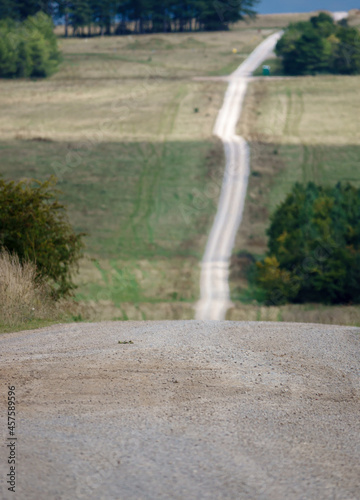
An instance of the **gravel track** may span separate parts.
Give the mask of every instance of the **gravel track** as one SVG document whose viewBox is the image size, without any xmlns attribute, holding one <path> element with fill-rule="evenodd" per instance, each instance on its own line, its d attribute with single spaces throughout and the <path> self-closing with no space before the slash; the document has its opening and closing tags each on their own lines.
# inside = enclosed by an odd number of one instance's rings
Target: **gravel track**
<svg viewBox="0 0 360 500">
<path fill-rule="evenodd" d="M 230 292 L 228 280 L 230 259 L 234 244 L 237 231 L 241 223 L 247 189 L 250 166 L 250 155 L 248 146 L 244 138 L 236 135 L 236 125 L 240 116 L 248 85 L 252 74 L 273 52 L 277 42 L 284 32 L 280 31 L 271 35 L 262 42 L 232 74 L 225 78 L 229 83 L 221 110 L 219 112 L 213 133 L 223 141 L 226 159 L 224 178 L 216 216 L 208 238 L 207 244 L 201 265 L 200 288 L 200 298 L 196 307 L 196 320 L 225 320 L 227 310 L 231 307 Z M 348 17 L 348 12 L 342 11 L 332 13 L 334 20 L 339 21 Z"/>
<path fill-rule="evenodd" d="M 239 118 L 246 93 L 249 80 L 252 74 L 272 53 L 282 32 L 278 32 L 265 39 L 227 79 L 229 83 L 221 110 L 219 112 L 213 133 L 221 139 L 224 146 L 226 161 L 224 177 L 216 216 L 208 238 L 207 244 L 201 265 L 200 288 L 200 299 L 196 307 L 196 319 L 203 320 L 225 320 L 227 309 L 231 306 L 229 285 L 228 280 L 230 259 L 235 240 L 236 233 L 241 222 L 246 195 L 250 166 L 248 146 L 244 138 L 236 135 L 236 126 Z"/>
<path fill-rule="evenodd" d="M 2 392 L 1 401 L 1 433 L 5 444 L 6 434 L 6 384 L 16 385 L 17 409 L 17 435 L 16 494 L 8 493 L 6 483 L 6 446 L 1 446 L 0 469 L 0 499 L 36 500 L 75 499 L 157 500 L 166 499 L 274 499 L 343 499 L 360 499 L 360 439 L 359 434 L 360 396 L 360 329 L 345 327 L 276 323 L 178 321 L 174 322 L 111 322 L 88 324 L 59 325 L 42 330 L 1 335 L 0 339 Z M 118 344 L 119 340 L 132 340 L 134 344 Z"/>
</svg>

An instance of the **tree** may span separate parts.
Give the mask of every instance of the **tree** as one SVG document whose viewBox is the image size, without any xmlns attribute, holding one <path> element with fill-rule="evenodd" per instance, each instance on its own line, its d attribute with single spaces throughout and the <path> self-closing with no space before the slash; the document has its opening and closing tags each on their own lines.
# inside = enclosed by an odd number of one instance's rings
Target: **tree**
<svg viewBox="0 0 360 500">
<path fill-rule="evenodd" d="M 251 18 L 257 14 L 253 8 L 258 2 L 258 0 L 216 0 L 213 2 L 204 1 L 199 3 L 200 8 L 198 17 L 205 30 L 217 30 L 228 29 L 229 25 L 243 19 L 246 15 Z"/>
<path fill-rule="evenodd" d="M 65 37 L 68 37 L 69 18 L 71 7 L 71 0 L 58 0 L 54 2 L 54 14 L 55 18 L 62 18 L 63 16 L 65 27 Z"/>
<path fill-rule="evenodd" d="M 21 262 L 31 261 L 35 263 L 41 276 L 47 279 L 56 298 L 70 294 L 75 287 L 72 281 L 72 274 L 82 254 L 83 246 L 83 233 L 76 234 L 72 228 L 67 217 L 66 208 L 58 199 L 59 192 L 54 189 L 56 182 L 54 178 L 42 183 L 37 181 L 30 183 L 0 180 L 0 247 L 6 248 L 9 252 L 17 254 Z"/>
<path fill-rule="evenodd" d="M 84 27 L 91 23 L 92 15 L 91 3 L 87 0 L 72 0 L 70 8 L 70 22 L 74 30 L 74 34 L 78 34 L 79 27 L 81 30 L 81 34 L 84 35 Z"/>
<path fill-rule="evenodd" d="M 292 72 L 297 72 L 300 74 L 314 74 L 318 72 L 326 72 L 327 68 L 329 67 L 331 55 L 331 47 L 330 43 L 322 38 L 315 32 L 310 32 L 302 35 L 299 40 L 295 41 L 295 48 L 288 59 L 284 61 L 284 65 L 288 70 L 292 66 Z"/>
<path fill-rule="evenodd" d="M 93 21 L 99 25 L 102 34 L 111 35 L 111 26 L 115 17 L 117 8 L 117 2 L 114 0 L 103 0 L 101 3 L 97 0 L 92 0 L 91 5 L 92 15 Z"/>
<path fill-rule="evenodd" d="M 331 16 L 323 12 L 318 15 L 310 18 L 310 22 L 314 29 L 320 37 L 327 37 L 334 33 L 336 28 L 335 22 Z"/>
<path fill-rule="evenodd" d="M 0 0 L 0 19 L 7 19 L 7 18 L 19 21 L 23 21 L 28 17 L 36 14 L 41 11 L 49 15 L 53 15 L 53 6 L 51 0 Z"/>
<path fill-rule="evenodd" d="M 296 184 L 291 192 L 271 217 L 271 225 L 267 233 L 269 237 L 267 258 L 257 264 L 258 270 L 257 281 L 266 292 L 269 303 L 293 302 L 360 303 L 360 190 L 348 184 L 344 185 L 340 183 L 333 187 L 323 187 L 310 183 L 306 186 Z"/>
<path fill-rule="evenodd" d="M 335 73 L 350 74 L 360 74 L 360 34 L 358 29 L 340 26 L 336 33 L 336 38 L 333 53 L 333 67 Z"/>
<path fill-rule="evenodd" d="M 7 19 L 18 19 L 19 14 L 17 9 L 16 7 L 16 3 L 12 0 L 0 0 L 0 20 Z"/>
<path fill-rule="evenodd" d="M 65 19 L 65 35 L 68 35 L 68 25 L 72 24 L 75 34 L 84 34 L 84 27 L 89 26 L 89 35 L 91 23 L 96 23 L 100 28 L 101 34 L 111 34 L 111 25 L 118 14 L 122 17 L 117 33 L 128 32 L 127 23 L 131 23 L 133 30 L 138 33 L 165 31 L 179 31 L 192 30 L 192 20 L 196 21 L 197 29 L 214 30 L 228 29 L 229 25 L 242 19 L 255 16 L 254 7 L 260 0 L 117 0 L 17 0 L 13 2 L 9 0 L 0 0 L 0 16 L 17 20 L 22 20 L 40 10 L 55 17 Z"/>
<path fill-rule="evenodd" d="M 27 18 L 24 22 L 20 24 L 10 20 L 0 22 L 0 77 L 45 77 L 51 75 L 57 68 L 60 61 L 60 53 L 57 47 L 57 40 L 53 30 L 53 24 L 51 18 L 40 11 L 39 13 L 34 16 Z"/>
<path fill-rule="evenodd" d="M 291 24 L 277 44 L 276 49 L 277 55 L 282 58 L 285 74 L 300 75 L 323 73 L 332 73 L 351 74 L 360 73 L 360 35 L 358 31 L 345 25 L 335 24 L 331 16 L 321 12 L 318 16 L 311 17 L 310 21 Z"/>
</svg>

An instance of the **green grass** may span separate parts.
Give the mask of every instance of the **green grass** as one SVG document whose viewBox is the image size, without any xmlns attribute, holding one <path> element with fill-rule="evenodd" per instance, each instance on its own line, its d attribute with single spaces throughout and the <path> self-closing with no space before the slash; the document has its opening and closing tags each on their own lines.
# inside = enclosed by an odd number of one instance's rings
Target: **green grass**
<svg viewBox="0 0 360 500">
<path fill-rule="evenodd" d="M 47 327 L 57 323 L 60 321 L 56 321 L 42 320 L 38 319 L 36 320 L 32 320 L 25 322 L 27 323 L 21 323 L 16 325 L 8 326 L 10 325 L 5 325 L 0 322 L 0 334 L 18 332 L 24 330 L 30 330 Z"/>
<path fill-rule="evenodd" d="M 7 177 L 21 179 L 28 178 L 45 179 L 58 168 L 58 175 L 69 151 L 78 154 L 81 162 L 64 171 L 57 187 L 63 192 L 61 199 L 68 205 L 70 218 L 76 230 L 90 234 L 85 239 L 87 246 L 86 252 L 89 258 L 100 260 L 100 266 L 91 260 L 83 261 L 79 281 L 78 300 L 96 300 L 104 295 L 117 306 L 123 301 L 146 302 L 197 300 L 198 274 L 190 269 L 197 268 L 216 207 L 218 191 L 211 196 L 206 194 L 211 191 L 214 180 L 220 178 L 223 161 L 222 145 L 218 140 L 206 141 L 150 143 L 110 143 L 98 144 L 89 151 L 77 144 L 40 141 L 10 141 L 0 143 L 2 162 L 2 173 Z"/>
<path fill-rule="evenodd" d="M 356 167 L 360 164 L 360 145 L 338 146 L 333 147 L 326 145 L 279 145 L 278 153 L 284 163 L 282 171 L 274 179 L 271 190 L 269 194 L 269 202 L 268 207 L 270 212 L 274 211 L 276 207 L 290 191 L 295 182 L 305 183 L 314 182 L 321 185 L 333 185 L 340 181 L 343 182 L 349 182 L 360 188 L 360 169 Z"/>
<path fill-rule="evenodd" d="M 194 207 L 195 200 L 212 182 L 212 176 L 218 174 L 223 162 L 222 144 L 214 139 L 206 141 L 149 143 L 102 143 L 94 146 L 89 150 L 80 144 L 39 141 L 10 141 L 0 143 L 2 162 L 2 173 L 5 177 L 46 179 L 50 174 L 57 174 L 59 178 L 58 187 L 63 193 L 61 197 L 68 207 L 71 219 L 76 230 L 90 233 L 86 239 L 87 251 L 92 258 L 115 258 L 121 256 L 122 259 L 187 257 L 192 256 L 198 259 L 202 253 L 202 235 L 206 235 L 212 214 L 216 208 L 217 199 L 205 196 L 200 210 Z M 76 154 L 74 163 L 66 163 L 67 154 Z"/>
<path fill-rule="evenodd" d="M 237 68 L 245 59 L 244 57 L 238 56 L 239 57 L 234 56 L 233 59 L 223 66 L 216 70 L 211 71 L 207 74 L 210 76 L 225 76 L 229 75 L 234 72 Z"/>
</svg>

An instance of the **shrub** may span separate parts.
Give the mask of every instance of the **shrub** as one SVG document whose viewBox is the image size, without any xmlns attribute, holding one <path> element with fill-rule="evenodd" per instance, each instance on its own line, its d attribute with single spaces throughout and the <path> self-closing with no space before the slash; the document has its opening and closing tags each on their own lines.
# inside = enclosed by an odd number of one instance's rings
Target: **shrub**
<svg viewBox="0 0 360 500">
<path fill-rule="evenodd" d="M 53 316 L 54 312 L 54 302 L 51 296 L 51 291 L 44 281 L 38 275 L 35 264 L 29 261 L 25 261 L 22 265 L 16 254 L 11 254 L 4 249 L 0 251 L 0 323 L 11 326 L 21 324 L 33 319 L 47 319 Z"/>
<path fill-rule="evenodd" d="M 280 303 L 289 302 L 360 303 L 360 190 L 348 184 L 339 184 L 334 187 L 323 187 L 310 183 L 306 186 L 296 184 L 291 192 L 271 217 L 271 224 L 268 232 L 269 240 L 267 257 L 261 262 L 257 263 L 257 282 L 265 290 L 269 303 Z"/>
<path fill-rule="evenodd" d="M 60 61 L 60 53 L 57 47 L 57 40 L 53 30 L 53 25 L 50 17 L 41 12 L 34 16 L 30 17 L 20 24 L 10 20 L 0 21 L 0 77 L 46 77 L 55 72 Z"/>
<path fill-rule="evenodd" d="M 282 59 L 285 74 L 300 75 L 323 73 L 360 74 L 360 35 L 359 31 L 346 25 L 335 24 L 332 18 L 326 14 L 322 13 L 317 16 L 312 17 L 310 21 L 291 24 L 277 44 L 276 52 Z"/>
<path fill-rule="evenodd" d="M 6 182 L 0 178 L 0 247 L 4 247 L 8 250 L 17 254 L 22 264 L 28 261 L 36 264 L 39 274 L 47 280 L 55 297 L 68 296 L 75 287 L 72 281 L 72 274 L 82 254 L 83 244 L 82 238 L 84 233 L 76 234 L 73 230 L 68 220 L 65 206 L 58 201 L 59 192 L 54 189 L 56 182 L 55 177 L 43 183 L 37 181 L 29 182 Z"/>
</svg>

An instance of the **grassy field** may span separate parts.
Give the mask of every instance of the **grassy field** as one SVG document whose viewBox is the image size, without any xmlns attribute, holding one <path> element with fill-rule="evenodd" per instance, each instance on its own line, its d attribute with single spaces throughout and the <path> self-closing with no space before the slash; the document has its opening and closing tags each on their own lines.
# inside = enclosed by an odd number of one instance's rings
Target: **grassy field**
<svg viewBox="0 0 360 500">
<path fill-rule="evenodd" d="M 74 227 L 88 233 L 86 255 L 77 278 L 79 307 L 72 312 L 75 318 L 106 319 L 191 319 L 194 315 L 194 304 L 199 295 L 199 264 L 216 209 L 224 165 L 223 149 L 220 142 L 212 137 L 212 127 L 223 100 L 226 83 L 222 81 L 199 81 L 192 78 L 225 75 L 233 71 L 254 47 L 276 28 L 283 27 L 289 22 L 308 18 L 310 14 L 298 15 L 261 16 L 252 24 L 238 23 L 231 32 L 166 34 L 60 40 L 64 60 L 59 72 L 48 80 L 0 80 L 0 174 L 13 179 L 46 178 L 56 175 Z M 352 167 L 359 158 L 355 138 L 351 147 L 349 138 L 356 123 L 356 108 L 349 103 L 356 90 L 357 79 L 314 79 L 312 91 L 306 87 L 312 80 L 256 82 L 251 86 L 243 116 L 241 133 L 252 143 L 252 174 L 244 221 L 236 246 L 260 255 L 264 252 L 266 243 L 265 231 L 269 213 L 294 180 L 324 175 L 336 176 L 336 165 L 342 160 L 343 175 L 357 177 Z M 322 115 L 327 99 L 336 106 L 328 115 L 333 120 L 337 113 L 344 122 L 339 129 L 325 130 Z M 247 305 L 230 310 L 231 319 L 241 319 L 245 309 L 249 318 L 264 319 L 264 311 L 257 306 Z M 241 264 L 239 272 L 233 269 L 233 290 L 235 298 L 239 296 L 239 284 L 246 283 Z M 317 122 L 308 113 L 312 106 L 320 114 Z M 284 312 L 266 312 L 275 318 L 288 318 Z M 355 118 L 350 127 L 345 119 L 348 113 Z"/>
<path fill-rule="evenodd" d="M 349 15 L 348 22 L 350 26 L 359 27 L 360 27 L 360 10 L 358 9 L 354 9 L 349 11 Z"/>
<path fill-rule="evenodd" d="M 286 196 L 295 182 L 306 182 L 312 181 L 324 185 L 346 180 L 360 187 L 360 134 L 358 124 L 358 118 L 360 111 L 360 103 L 358 96 L 360 77 L 328 76 L 317 76 L 286 79 L 259 79 L 251 83 L 239 127 L 239 133 L 249 141 L 251 149 L 251 172 L 243 222 L 237 236 L 236 249 L 255 255 L 264 255 L 267 245 L 266 229 L 269 223 L 269 216 Z M 246 297 L 251 298 L 251 293 L 247 292 L 246 269 L 251 261 L 251 256 L 242 255 L 233 259 L 232 292 L 234 300 Z"/>
<path fill-rule="evenodd" d="M 240 22 L 235 25 L 233 29 L 238 30 L 243 30 L 249 28 L 254 29 L 279 29 L 287 27 L 291 23 L 299 22 L 308 20 L 311 16 L 317 15 L 320 11 L 314 11 L 307 13 L 295 13 L 273 14 L 269 14 L 263 15 L 259 14 L 256 19 L 251 21 L 247 24 L 243 22 Z"/>
<path fill-rule="evenodd" d="M 328 306 L 316 304 L 307 304 L 305 305 L 291 304 L 280 306 L 267 307 L 259 305 L 244 304 L 235 300 L 233 308 L 228 311 L 227 320 L 238 321 L 276 321 L 296 323 L 313 323 L 343 325 L 360 327 L 360 306 Z"/>
<path fill-rule="evenodd" d="M 212 128 L 223 99 L 226 83 L 219 81 L 195 81 L 192 77 L 228 74 L 235 69 L 252 49 L 270 32 L 247 31 L 245 32 L 174 34 L 61 40 L 64 61 L 59 72 L 48 80 L 0 80 L 0 132 L 1 172 L 6 178 L 25 179 L 33 178 L 44 179 L 56 174 L 75 229 L 88 232 L 86 257 L 81 264 L 77 297 L 81 316 L 93 319 L 129 319 L 193 318 L 193 305 L 199 294 L 199 264 L 216 208 L 224 164 L 222 144 L 212 137 Z"/>
</svg>

